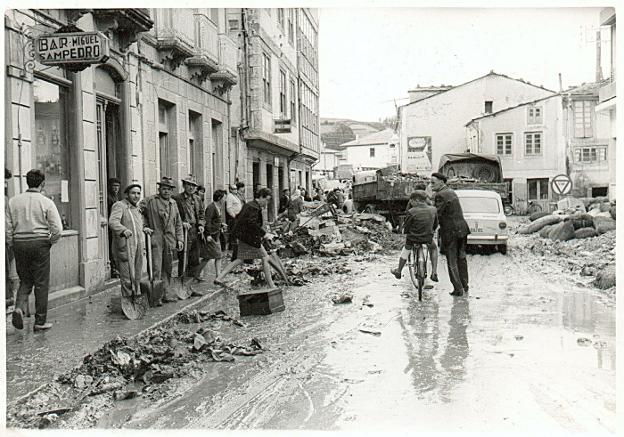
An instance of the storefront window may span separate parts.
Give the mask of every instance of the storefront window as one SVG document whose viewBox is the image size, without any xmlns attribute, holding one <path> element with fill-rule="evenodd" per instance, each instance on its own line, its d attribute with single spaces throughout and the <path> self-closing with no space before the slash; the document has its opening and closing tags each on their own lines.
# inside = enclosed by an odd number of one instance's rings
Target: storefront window
<svg viewBox="0 0 624 437">
<path fill-rule="evenodd" d="M 55 202 L 66 230 L 71 228 L 70 199 L 70 151 L 67 143 L 66 116 L 66 91 L 63 87 L 36 78 L 33 84 L 34 94 L 35 116 L 34 146 L 32 151 L 33 167 L 41 170 L 45 173 L 46 179 L 44 194 Z"/>
</svg>

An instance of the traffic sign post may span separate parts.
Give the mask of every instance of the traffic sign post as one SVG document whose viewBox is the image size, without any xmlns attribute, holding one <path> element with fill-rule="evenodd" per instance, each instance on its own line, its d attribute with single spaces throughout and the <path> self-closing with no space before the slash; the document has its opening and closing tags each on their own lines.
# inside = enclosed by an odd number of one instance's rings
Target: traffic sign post
<svg viewBox="0 0 624 437">
<path fill-rule="evenodd" d="M 571 192 L 572 188 L 572 181 L 568 175 L 561 174 L 554 177 L 551 181 L 551 187 L 554 193 L 562 196 L 567 195 Z"/>
</svg>

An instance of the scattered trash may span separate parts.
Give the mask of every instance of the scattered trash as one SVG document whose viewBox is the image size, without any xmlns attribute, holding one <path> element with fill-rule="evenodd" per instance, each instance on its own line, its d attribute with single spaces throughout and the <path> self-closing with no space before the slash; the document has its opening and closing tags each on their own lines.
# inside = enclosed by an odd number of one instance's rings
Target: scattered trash
<svg viewBox="0 0 624 437">
<path fill-rule="evenodd" d="M 375 305 L 369 301 L 370 297 L 370 295 L 366 295 L 363 300 L 362 304 L 363 306 L 372 307 Z"/>
<path fill-rule="evenodd" d="M 333 303 L 336 304 L 352 303 L 353 299 L 353 295 L 350 293 L 346 292 L 339 295 L 333 296 L 332 299 Z"/>
<path fill-rule="evenodd" d="M 114 399 L 119 401 L 122 400 L 132 399 L 136 397 L 138 395 L 138 391 L 136 390 L 121 390 L 120 391 L 116 391 L 113 395 Z"/>
<path fill-rule="evenodd" d="M 521 335 L 516 335 L 514 336 L 515 340 L 520 341 L 524 339 L 525 338 Z"/>
<path fill-rule="evenodd" d="M 582 337 L 577 339 L 577 344 L 580 346 L 589 346 L 592 342 L 592 340 L 588 338 L 584 338 Z"/>
<path fill-rule="evenodd" d="M 362 327 L 364 328 L 359 328 L 359 330 L 360 332 L 370 334 L 376 336 L 380 336 L 382 332 L 373 328 L 372 328 Z"/>
</svg>

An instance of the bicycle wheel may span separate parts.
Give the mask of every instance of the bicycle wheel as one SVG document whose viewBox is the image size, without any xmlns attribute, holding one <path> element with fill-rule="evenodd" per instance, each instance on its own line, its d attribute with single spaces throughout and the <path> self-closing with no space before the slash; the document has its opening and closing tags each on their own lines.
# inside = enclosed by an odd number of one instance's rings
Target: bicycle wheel
<svg viewBox="0 0 624 437">
<path fill-rule="evenodd" d="M 538 204 L 534 203 L 528 207 L 528 213 L 529 215 L 533 214 L 537 212 L 541 212 L 542 210 L 542 206 Z"/>
<path fill-rule="evenodd" d="M 415 257 L 414 250 L 411 250 L 408 256 L 408 261 L 407 261 L 410 278 L 415 288 L 418 288 L 418 281 L 416 275 L 416 270 Z"/>
<path fill-rule="evenodd" d="M 416 263 L 417 267 L 417 271 L 416 273 L 418 285 L 418 295 L 419 301 L 422 301 L 422 291 L 424 287 L 426 275 L 426 262 L 422 246 L 419 246 L 417 252 L 417 257 L 416 255 L 417 261 Z"/>
</svg>

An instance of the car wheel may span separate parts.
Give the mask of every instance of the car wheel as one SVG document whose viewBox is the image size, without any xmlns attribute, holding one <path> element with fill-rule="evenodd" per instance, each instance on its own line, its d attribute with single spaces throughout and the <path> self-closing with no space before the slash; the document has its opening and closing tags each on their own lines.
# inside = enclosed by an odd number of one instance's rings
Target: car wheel
<svg viewBox="0 0 624 437">
<path fill-rule="evenodd" d="M 507 253 L 507 245 L 505 244 L 503 244 L 498 246 L 498 249 L 501 254 L 506 255 Z"/>
</svg>

